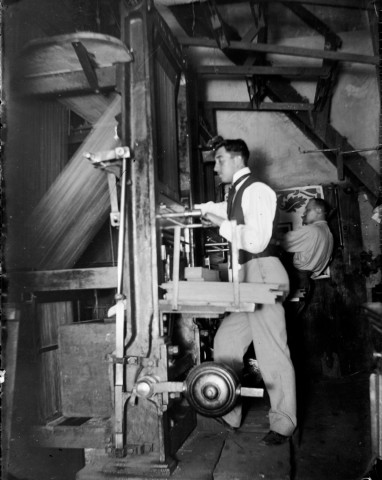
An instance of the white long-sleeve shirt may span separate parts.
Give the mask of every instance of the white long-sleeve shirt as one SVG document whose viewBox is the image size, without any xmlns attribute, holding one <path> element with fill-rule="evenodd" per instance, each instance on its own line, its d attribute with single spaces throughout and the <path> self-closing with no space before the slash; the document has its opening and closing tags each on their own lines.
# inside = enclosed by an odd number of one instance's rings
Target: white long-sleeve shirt
<svg viewBox="0 0 382 480">
<path fill-rule="evenodd" d="M 306 225 L 296 230 L 289 231 L 285 236 L 282 242 L 283 248 L 289 252 L 294 252 L 293 263 L 298 270 L 307 270 L 313 272 L 312 278 L 317 277 L 324 269 L 328 263 L 332 254 L 333 248 L 333 236 L 325 220 L 320 220 L 308 225 Z"/>
<path fill-rule="evenodd" d="M 244 225 L 238 225 L 238 248 L 253 253 L 260 253 L 265 250 L 272 236 L 273 225 L 273 221 L 275 214 L 277 201 L 275 192 L 268 186 L 261 182 L 255 182 L 247 187 L 243 192 L 242 201 L 242 208 L 244 216 Z M 232 228 L 227 216 L 227 201 L 218 203 L 210 202 L 199 205 L 203 215 L 207 213 L 212 213 L 225 219 L 221 225 L 219 231 L 220 235 L 230 242 L 232 241 Z M 234 174 L 233 183 L 245 174 L 250 173 L 249 167 L 245 167 Z M 236 192 L 245 180 L 245 179 L 236 186 Z"/>
</svg>

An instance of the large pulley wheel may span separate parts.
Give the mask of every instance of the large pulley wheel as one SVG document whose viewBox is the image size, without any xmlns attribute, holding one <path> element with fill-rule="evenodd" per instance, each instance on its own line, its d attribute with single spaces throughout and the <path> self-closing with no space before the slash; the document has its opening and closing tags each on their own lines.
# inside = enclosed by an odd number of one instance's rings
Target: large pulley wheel
<svg viewBox="0 0 382 480">
<path fill-rule="evenodd" d="M 235 372 L 230 368 L 222 364 L 215 362 L 204 362 L 191 370 L 186 380 L 186 390 L 185 394 L 190 405 L 201 414 L 212 417 L 225 415 L 234 408 L 239 392 L 239 380 Z"/>
</svg>

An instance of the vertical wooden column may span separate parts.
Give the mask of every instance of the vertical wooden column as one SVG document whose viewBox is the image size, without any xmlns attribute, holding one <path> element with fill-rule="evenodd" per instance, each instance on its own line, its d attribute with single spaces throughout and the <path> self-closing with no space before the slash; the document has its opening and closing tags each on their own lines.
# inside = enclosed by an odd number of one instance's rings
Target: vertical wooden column
<svg viewBox="0 0 382 480">
<path fill-rule="evenodd" d="M 122 67 L 121 83 L 122 103 L 122 142 L 130 148 L 132 155 L 126 178 L 126 209 L 122 293 L 126 299 L 126 333 L 124 357 L 128 359 L 125 366 L 125 391 L 132 392 L 139 374 L 158 375 L 161 380 L 167 381 L 167 352 L 159 331 L 158 261 L 160 254 L 157 232 L 156 213 L 159 194 L 168 195 L 166 178 L 160 178 L 159 160 L 165 152 L 161 151 L 157 123 L 161 118 L 164 123 L 168 112 L 170 121 L 175 122 L 174 108 L 174 98 L 171 97 L 171 109 L 162 97 L 158 100 L 161 81 L 174 81 L 175 69 L 169 67 L 169 72 L 164 68 L 180 50 L 172 44 L 172 36 L 167 26 L 157 13 L 151 0 L 143 0 L 133 5 L 121 2 L 121 15 L 122 40 L 133 54 L 133 62 Z M 138 399 L 137 403 L 130 401 L 126 403 L 126 431 L 125 441 L 127 452 L 136 446 L 148 453 L 153 453 L 166 470 L 169 459 L 168 420 L 165 413 L 166 407 L 161 405 L 162 398 L 158 396 L 154 402 Z M 175 83 L 171 83 L 166 91 L 168 95 L 176 94 Z M 169 139 L 175 131 L 166 130 Z M 160 184 L 164 187 L 159 191 Z"/>
<path fill-rule="evenodd" d="M 152 52 L 150 54 L 148 4 L 144 1 L 132 9 L 122 8 L 122 39 L 133 53 L 134 59 L 125 69 L 125 79 L 122 92 L 123 98 L 122 114 L 123 124 L 123 142 L 131 148 L 133 159 L 127 179 L 128 184 L 127 193 L 126 225 L 123 294 L 127 297 L 131 335 L 126 339 L 128 355 L 146 357 L 150 355 L 151 340 L 158 335 L 157 286 L 157 267 L 155 201 L 154 161 L 152 97 Z"/>
<path fill-rule="evenodd" d="M 133 60 L 129 65 L 121 66 L 122 122 L 122 143 L 130 148 L 133 160 L 127 165 L 126 184 L 126 201 L 122 293 L 126 299 L 126 331 L 124 356 L 132 359 L 125 367 L 125 391 L 132 391 L 144 357 L 156 364 L 161 360 L 158 346 L 159 328 L 157 262 L 155 174 L 154 166 L 153 109 L 152 105 L 153 87 L 153 46 L 149 43 L 152 36 L 149 6 L 151 2 L 141 1 L 130 7 L 121 2 L 121 18 L 122 40 L 133 53 Z M 159 420 L 156 406 L 151 402 L 139 400 L 135 402 L 126 402 L 125 432 L 124 441 L 128 452 L 131 445 L 138 445 L 147 452 L 153 451 L 159 456 L 162 449 L 163 426 Z"/>
</svg>

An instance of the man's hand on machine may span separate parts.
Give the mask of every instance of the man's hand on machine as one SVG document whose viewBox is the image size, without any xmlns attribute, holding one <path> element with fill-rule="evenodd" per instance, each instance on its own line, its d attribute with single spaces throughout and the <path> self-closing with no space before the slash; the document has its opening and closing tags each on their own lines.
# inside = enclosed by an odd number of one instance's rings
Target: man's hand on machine
<svg viewBox="0 0 382 480">
<path fill-rule="evenodd" d="M 211 213 L 206 213 L 206 214 L 202 216 L 202 222 L 205 221 L 206 221 L 212 224 L 220 227 L 220 226 L 224 220 L 225 219 L 221 217 Z"/>
<path fill-rule="evenodd" d="M 214 225 L 217 226 L 221 227 L 220 226 L 224 220 L 225 219 L 215 214 L 211 213 L 208 212 L 209 203 L 213 203 L 211 202 L 206 203 L 208 204 L 194 204 L 194 209 L 196 210 L 200 210 L 201 212 L 201 217 L 202 223 L 206 226 Z"/>
<path fill-rule="evenodd" d="M 203 208 L 203 204 L 194 204 L 194 207 L 192 207 L 196 210 L 200 210 L 201 212 L 201 216 L 202 214 L 202 217 L 205 212 Z"/>
</svg>

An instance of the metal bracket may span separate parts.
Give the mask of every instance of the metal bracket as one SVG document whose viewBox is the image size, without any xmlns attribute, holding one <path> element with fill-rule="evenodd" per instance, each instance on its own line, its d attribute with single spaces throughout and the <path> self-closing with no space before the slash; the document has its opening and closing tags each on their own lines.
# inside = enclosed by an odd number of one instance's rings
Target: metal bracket
<svg viewBox="0 0 382 480">
<path fill-rule="evenodd" d="M 120 227 L 120 213 L 118 204 L 117 185 L 117 177 L 121 176 L 121 160 L 124 159 L 131 158 L 129 147 L 123 146 L 125 147 L 118 147 L 112 150 L 93 153 L 88 152 L 84 153 L 84 157 L 91 161 L 94 167 L 104 169 L 108 175 L 108 182 L 110 201 L 111 205 L 110 222 L 113 227 Z"/>
<path fill-rule="evenodd" d="M 98 80 L 95 68 L 96 64 L 94 57 L 92 54 L 91 55 L 81 41 L 73 41 L 72 45 L 76 53 L 86 78 L 92 90 L 96 93 L 100 92 Z"/>
<path fill-rule="evenodd" d="M 94 167 L 103 169 L 113 174 L 118 177 L 120 176 L 120 164 L 119 160 L 124 159 L 131 158 L 130 150 L 129 147 L 121 146 L 111 150 L 98 152 L 94 153 L 86 152 L 82 155 L 92 163 Z"/>
<path fill-rule="evenodd" d="M 115 364 L 129 365 L 132 366 L 140 366 L 145 368 L 152 367 L 158 367 L 158 360 L 156 359 L 144 357 L 134 356 L 129 356 L 131 355 L 126 356 L 118 357 L 114 355 L 109 355 L 109 361 Z"/>
<path fill-rule="evenodd" d="M 112 227 L 119 227 L 120 223 L 120 215 L 118 203 L 117 188 L 117 183 L 115 175 L 111 173 L 107 173 L 110 201 L 111 207 L 110 220 Z"/>
</svg>

